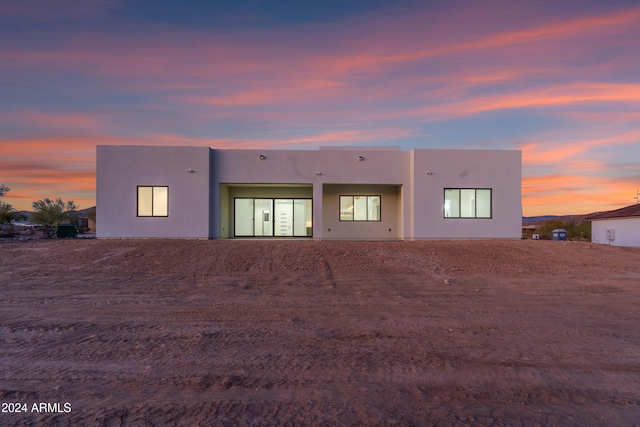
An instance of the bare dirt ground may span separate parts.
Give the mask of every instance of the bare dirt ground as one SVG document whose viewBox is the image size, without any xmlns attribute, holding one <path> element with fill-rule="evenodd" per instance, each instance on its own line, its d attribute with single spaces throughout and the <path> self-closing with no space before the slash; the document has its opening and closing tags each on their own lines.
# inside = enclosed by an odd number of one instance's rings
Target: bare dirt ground
<svg viewBox="0 0 640 427">
<path fill-rule="evenodd" d="M 640 425 L 640 249 L 618 248 L 579 242 L 521 241 L 321 242 L 309 241 L 45 240 L 0 243 L 0 425 L 196 426 L 335 425 L 537 426 L 601 426 Z"/>
</svg>

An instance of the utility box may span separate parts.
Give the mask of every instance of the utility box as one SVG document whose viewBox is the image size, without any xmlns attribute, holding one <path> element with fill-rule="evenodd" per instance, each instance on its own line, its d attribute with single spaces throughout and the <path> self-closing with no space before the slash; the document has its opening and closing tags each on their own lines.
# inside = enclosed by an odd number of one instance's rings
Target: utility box
<svg viewBox="0 0 640 427">
<path fill-rule="evenodd" d="M 609 242 L 611 242 L 615 240 L 615 229 L 607 229 L 606 232 L 606 237 Z"/>
<path fill-rule="evenodd" d="M 552 240 L 566 240 L 566 231 L 562 229 L 556 229 L 552 231 Z"/>
<path fill-rule="evenodd" d="M 60 224 L 57 228 L 56 236 L 59 238 L 74 238 L 78 235 L 78 231 L 77 227 L 73 224 Z"/>
</svg>

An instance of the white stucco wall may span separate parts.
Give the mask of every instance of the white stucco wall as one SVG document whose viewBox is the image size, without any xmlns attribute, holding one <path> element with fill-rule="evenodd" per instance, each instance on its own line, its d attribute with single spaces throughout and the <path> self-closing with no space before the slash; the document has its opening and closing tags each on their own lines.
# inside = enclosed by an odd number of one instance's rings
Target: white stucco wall
<svg viewBox="0 0 640 427">
<path fill-rule="evenodd" d="M 235 233 L 234 226 L 234 198 L 288 198 L 309 199 L 313 199 L 313 187 L 299 184 L 282 186 L 264 185 L 256 184 L 255 186 L 251 185 L 236 186 L 227 184 L 222 184 L 220 189 L 228 195 L 226 199 L 221 199 L 220 207 L 222 220 L 221 225 L 221 234 L 228 230 L 228 235 L 224 238 L 233 237 Z"/>
<path fill-rule="evenodd" d="M 521 238 L 521 153 L 517 151 L 491 150 L 444 150 L 418 149 L 406 152 L 390 148 L 357 148 L 309 150 L 219 150 L 199 147 L 98 146 L 97 167 L 97 210 L 99 237 L 151 237 L 226 238 L 233 237 L 233 197 L 313 197 L 313 237 L 317 239 L 346 238 L 399 239 L 462 238 Z M 463 219 L 443 218 L 444 188 L 490 188 L 492 192 L 492 219 Z M 340 222 L 338 200 L 340 194 L 365 195 L 374 193 L 382 195 L 382 221 L 368 224 Z M 136 189 L 138 185 L 169 186 L 169 218 L 136 217 Z"/>
<path fill-rule="evenodd" d="M 640 217 L 632 217 L 628 218 L 604 219 L 591 221 L 592 236 L 591 241 L 595 243 L 608 244 L 615 246 L 640 247 Z M 607 230 L 615 230 L 615 237 L 613 241 L 609 241 L 607 237 Z"/>
<path fill-rule="evenodd" d="M 159 147 L 137 146 L 97 146 L 97 238 L 138 238 L 153 237 L 176 238 L 197 238 L 208 239 L 209 233 L 209 147 Z M 169 186 L 169 217 L 137 217 L 137 186 Z"/>
<path fill-rule="evenodd" d="M 409 153 L 392 148 L 379 148 L 372 150 L 363 147 L 359 149 L 283 150 L 212 150 L 211 173 L 213 182 L 218 182 L 223 185 L 246 184 L 302 184 L 313 185 L 313 235 L 317 239 L 337 237 L 335 233 L 328 237 L 327 232 L 328 228 L 324 222 L 327 217 L 323 211 L 323 185 L 328 184 L 385 184 L 402 185 L 409 181 Z M 223 237 L 233 217 L 225 217 L 219 207 L 212 210 L 213 222 L 213 238 Z M 223 200 L 219 195 L 221 190 L 214 188 L 213 200 Z M 365 160 L 359 160 L 359 156 L 363 156 Z M 260 155 L 264 155 L 265 159 L 260 159 Z M 213 187 L 221 187 L 217 183 Z"/>
<path fill-rule="evenodd" d="M 521 152 L 510 150 L 414 150 L 413 205 L 411 211 L 413 226 L 413 238 L 419 239 L 428 238 L 520 238 L 522 218 L 521 197 Z M 492 192 L 492 218 L 486 219 L 444 218 L 444 188 L 490 188 Z"/>
<path fill-rule="evenodd" d="M 396 240 L 403 238 L 400 219 L 402 210 L 399 186 L 385 185 L 367 185 L 359 184 L 355 185 L 325 184 L 323 191 L 323 239 L 364 239 L 387 240 Z M 339 200 L 341 195 L 381 196 L 381 210 L 380 221 L 340 221 L 340 209 Z"/>
</svg>

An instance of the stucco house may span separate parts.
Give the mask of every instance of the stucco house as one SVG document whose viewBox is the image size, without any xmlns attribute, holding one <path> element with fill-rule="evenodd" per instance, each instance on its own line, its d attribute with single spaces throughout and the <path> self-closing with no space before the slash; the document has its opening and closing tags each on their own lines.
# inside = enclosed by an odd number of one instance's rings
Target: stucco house
<svg viewBox="0 0 640 427">
<path fill-rule="evenodd" d="M 591 223 L 592 236 L 591 241 L 595 243 L 601 243 L 616 246 L 640 247 L 640 203 L 615 210 L 593 214 L 586 217 Z"/>
<path fill-rule="evenodd" d="M 514 150 L 482 150 L 414 149 L 405 152 L 396 147 L 363 147 L 321 148 L 317 150 L 238 150 L 201 147 L 135 146 L 97 146 L 97 206 L 98 238 L 193 238 L 197 239 L 268 238 L 367 239 L 383 240 L 420 239 L 521 238 L 521 152 Z"/>
</svg>

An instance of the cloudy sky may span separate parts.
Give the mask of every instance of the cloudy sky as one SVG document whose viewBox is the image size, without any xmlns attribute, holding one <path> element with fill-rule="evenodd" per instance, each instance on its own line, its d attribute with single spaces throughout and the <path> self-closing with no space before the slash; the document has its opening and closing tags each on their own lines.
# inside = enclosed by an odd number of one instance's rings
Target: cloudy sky
<svg viewBox="0 0 640 427">
<path fill-rule="evenodd" d="M 19 209 L 30 209 L 32 201 L 46 197 L 73 200 L 83 208 L 95 205 L 95 146 L 101 144 L 190 145 L 230 148 L 312 149 L 329 145 L 399 146 L 403 148 L 518 149 L 523 152 L 523 209 L 525 215 L 587 213 L 635 204 L 636 189 L 640 189 L 640 1 L 604 0 L 523 1 L 503 0 L 382 1 L 378 0 L 23 0 L 0 2 L 0 182 L 12 188 L 5 200 Z"/>
</svg>

